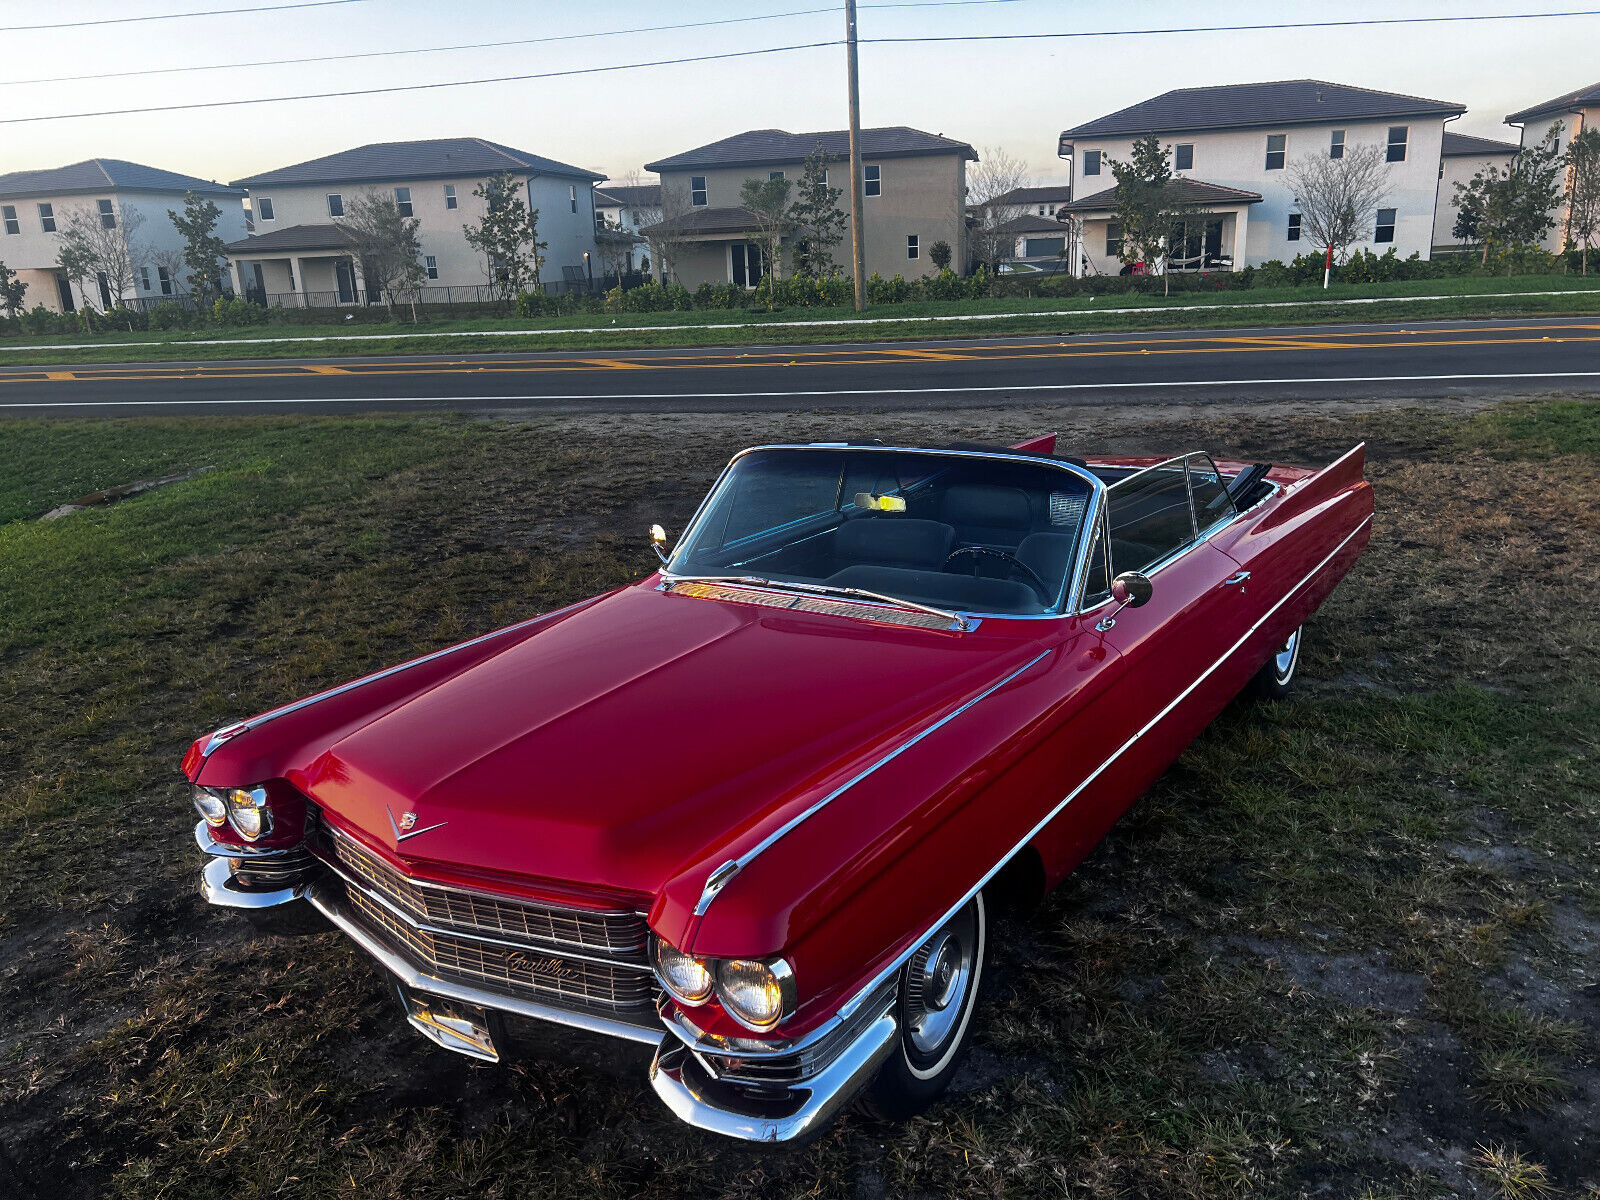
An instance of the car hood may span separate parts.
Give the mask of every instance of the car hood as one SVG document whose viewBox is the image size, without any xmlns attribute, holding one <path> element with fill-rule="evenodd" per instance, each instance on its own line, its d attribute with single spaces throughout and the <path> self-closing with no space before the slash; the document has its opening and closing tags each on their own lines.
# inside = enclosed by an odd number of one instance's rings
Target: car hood
<svg viewBox="0 0 1600 1200">
<path fill-rule="evenodd" d="M 921 727 L 1014 667 L 1028 647 L 999 629 L 956 634 L 674 594 L 639 585 L 614 594 L 342 728 L 323 744 L 310 739 L 283 772 L 339 823 L 414 864 L 651 896 L 673 875 L 700 861 L 717 862 L 851 777 Z"/>
</svg>

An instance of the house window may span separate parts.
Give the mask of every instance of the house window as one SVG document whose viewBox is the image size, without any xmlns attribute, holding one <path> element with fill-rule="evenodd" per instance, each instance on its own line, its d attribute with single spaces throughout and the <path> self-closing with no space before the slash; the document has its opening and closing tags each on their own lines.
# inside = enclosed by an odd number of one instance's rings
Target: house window
<svg viewBox="0 0 1600 1200">
<path fill-rule="evenodd" d="M 109 273 L 100 270 L 97 274 L 97 281 L 103 309 L 109 311 L 113 305 L 113 300 L 110 287 Z"/>
<path fill-rule="evenodd" d="M 116 225 L 116 218 L 112 200 L 107 199 L 100 199 L 97 203 L 102 226 L 106 229 L 114 229 Z"/>
<path fill-rule="evenodd" d="M 439 279 L 436 256 L 425 256 L 425 266 L 428 279 Z"/>
<path fill-rule="evenodd" d="M 173 295 L 173 280 L 170 272 L 168 268 L 164 266 L 158 266 L 158 277 L 161 293 L 168 296 Z"/>
<path fill-rule="evenodd" d="M 11 205 L 0 206 L 0 217 L 4 222 L 4 226 L 6 234 L 20 234 L 20 227 L 15 206 Z"/>
<path fill-rule="evenodd" d="M 1175 148 L 1175 170 L 1188 170 L 1193 169 L 1194 159 L 1194 144 L 1178 144 Z"/>
<path fill-rule="evenodd" d="M 1390 208 L 1377 209 L 1374 236 L 1374 243 L 1393 243 L 1395 235 L 1396 209 Z"/>
<path fill-rule="evenodd" d="M 576 190 L 575 185 L 569 185 L 569 204 L 571 213 L 578 213 L 578 208 Z"/>
<path fill-rule="evenodd" d="M 1120 222 L 1107 222 L 1106 229 L 1105 256 L 1109 258 L 1116 258 L 1121 256 L 1123 247 L 1123 228 Z"/>
<path fill-rule="evenodd" d="M 1290 213 L 1288 217 L 1286 240 L 1292 242 L 1298 242 L 1301 237 L 1301 229 L 1302 215 L 1297 213 Z"/>
<path fill-rule="evenodd" d="M 912 234 L 907 236 L 907 258 L 910 260 L 915 260 L 919 258 L 919 239 L 918 235 Z"/>
<path fill-rule="evenodd" d="M 1267 135 L 1264 170 L 1281 170 L 1285 168 L 1286 150 L 1286 135 L 1282 134 Z"/>
<path fill-rule="evenodd" d="M 1098 176 L 1101 172 L 1102 151 L 1097 150 L 1084 151 L 1082 173 L 1086 176 Z"/>
<path fill-rule="evenodd" d="M 1408 126 L 1397 126 L 1388 128 L 1388 137 L 1386 161 L 1391 162 L 1405 162 L 1407 154 Z"/>
<path fill-rule="evenodd" d="M 260 221 L 269 222 L 275 220 L 272 198 L 261 197 L 255 203 L 256 216 Z"/>
<path fill-rule="evenodd" d="M 446 210 L 453 210 L 457 208 L 457 200 L 455 186 L 447 184 L 443 186 Z"/>
<path fill-rule="evenodd" d="M 698 176 L 690 178 L 691 206 L 707 206 L 708 200 L 706 177 Z"/>
<path fill-rule="evenodd" d="M 1346 136 L 1345 130 L 1332 130 L 1330 138 L 1329 159 L 1341 159 L 1344 153 Z"/>
<path fill-rule="evenodd" d="M 746 243 L 730 244 L 730 278 L 734 285 L 744 288 L 754 288 L 763 276 L 761 251 L 757 245 Z"/>
<path fill-rule="evenodd" d="M 637 210 L 633 210 L 630 215 L 632 226 L 636 228 L 640 225 L 640 214 Z"/>
<path fill-rule="evenodd" d="M 410 189 L 406 187 L 396 187 L 394 191 L 396 206 L 400 216 L 405 217 L 413 217 L 413 208 Z"/>
<path fill-rule="evenodd" d="M 55 232 L 57 227 L 52 203 L 38 203 L 38 211 L 42 231 L 46 233 Z"/>
<path fill-rule="evenodd" d="M 139 269 L 140 283 L 143 290 L 148 291 L 151 289 L 150 277 L 148 267 L 142 266 Z"/>
<path fill-rule="evenodd" d="M 785 173 L 781 170 L 769 172 L 769 181 L 781 179 L 785 178 Z"/>
<path fill-rule="evenodd" d="M 881 195 L 881 168 L 878 164 L 863 166 L 863 189 L 865 197 L 876 197 Z"/>
<path fill-rule="evenodd" d="M 342 218 L 344 214 L 344 208 L 341 194 L 327 194 L 326 199 L 329 218 Z"/>
</svg>

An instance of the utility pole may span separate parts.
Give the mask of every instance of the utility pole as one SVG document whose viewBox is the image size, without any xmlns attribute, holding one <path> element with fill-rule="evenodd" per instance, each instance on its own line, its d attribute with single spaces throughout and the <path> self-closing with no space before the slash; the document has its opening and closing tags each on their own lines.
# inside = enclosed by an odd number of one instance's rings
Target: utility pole
<svg viewBox="0 0 1600 1200">
<path fill-rule="evenodd" d="M 855 0 L 845 0 L 849 110 L 849 145 L 851 188 L 851 229 L 853 260 L 853 289 L 855 311 L 864 311 L 866 305 L 865 254 L 863 215 L 864 192 L 860 140 L 860 124 L 856 13 Z"/>
</svg>

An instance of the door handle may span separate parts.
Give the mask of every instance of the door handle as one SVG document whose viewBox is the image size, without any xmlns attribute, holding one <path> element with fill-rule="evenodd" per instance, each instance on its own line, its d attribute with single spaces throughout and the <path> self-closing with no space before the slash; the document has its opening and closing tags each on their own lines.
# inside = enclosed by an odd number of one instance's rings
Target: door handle
<svg viewBox="0 0 1600 1200">
<path fill-rule="evenodd" d="M 1228 586 L 1241 584 L 1248 580 L 1251 576 L 1251 572 L 1247 570 L 1242 570 L 1224 581 L 1224 586 Z"/>
</svg>

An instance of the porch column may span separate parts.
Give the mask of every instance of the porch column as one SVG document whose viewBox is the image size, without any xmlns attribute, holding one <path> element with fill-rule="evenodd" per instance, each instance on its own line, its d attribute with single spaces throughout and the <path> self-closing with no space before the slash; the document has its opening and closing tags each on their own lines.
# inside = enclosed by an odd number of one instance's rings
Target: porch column
<svg viewBox="0 0 1600 1200">
<path fill-rule="evenodd" d="M 299 307 L 304 308 L 310 307 L 307 292 L 303 259 L 298 256 L 290 256 L 289 260 L 295 283 L 295 289 L 299 295 L 300 301 Z"/>
<path fill-rule="evenodd" d="M 1249 205 L 1240 205 L 1235 216 L 1235 243 L 1232 270 L 1237 271 L 1242 270 L 1247 264 L 1247 245 Z"/>
</svg>

